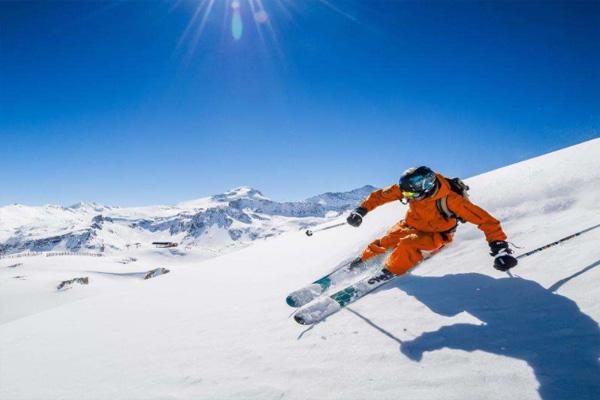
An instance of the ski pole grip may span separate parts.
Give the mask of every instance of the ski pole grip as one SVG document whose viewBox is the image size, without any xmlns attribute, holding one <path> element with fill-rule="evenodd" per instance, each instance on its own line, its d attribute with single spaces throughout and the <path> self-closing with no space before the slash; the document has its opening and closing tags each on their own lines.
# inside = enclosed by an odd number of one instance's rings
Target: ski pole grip
<svg viewBox="0 0 600 400">
<path fill-rule="evenodd" d="M 314 230 L 307 230 L 306 229 L 305 234 L 310 237 L 311 236 L 316 232 L 319 232 L 331 229 L 345 225 L 347 224 L 344 222 L 342 223 L 337 224 L 330 226 L 329 226 L 322 228 L 318 228 Z"/>
</svg>

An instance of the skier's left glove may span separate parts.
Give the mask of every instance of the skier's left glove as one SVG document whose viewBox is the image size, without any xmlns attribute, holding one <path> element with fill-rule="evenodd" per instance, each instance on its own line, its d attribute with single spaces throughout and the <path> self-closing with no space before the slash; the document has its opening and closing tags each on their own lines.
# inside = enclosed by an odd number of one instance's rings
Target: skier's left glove
<svg viewBox="0 0 600 400">
<path fill-rule="evenodd" d="M 493 241 L 489 243 L 490 251 L 491 249 L 490 255 L 494 257 L 494 268 L 501 271 L 505 272 L 514 267 L 518 264 L 518 260 L 512 256 L 513 250 L 511 249 L 506 241 Z"/>
<path fill-rule="evenodd" d="M 362 207 L 358 207 L 350 213 L 350 214 L 347 218 L 347 223 L 351 225 L 352 226 L 357 227 L 361 225 L 363 217 L 367 214 L 368 210 L 366 208 Z"/>
</svg>

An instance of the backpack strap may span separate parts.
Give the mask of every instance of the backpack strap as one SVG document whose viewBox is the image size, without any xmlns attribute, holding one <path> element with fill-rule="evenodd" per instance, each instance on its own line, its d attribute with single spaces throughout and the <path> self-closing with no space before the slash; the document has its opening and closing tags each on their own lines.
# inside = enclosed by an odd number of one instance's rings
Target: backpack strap
<svg viewBox="0 0 600 400">
<path fill-rule="evenodd" d="M 436 201 L 436 206 L 441 215 L 446 219 L 450 219 L 453 218 L 457 220 L 459 222 L 464 223 L 465 221 L 464 219 L 457 215 L 449 209 L 447 202 L 448 200 L 448 196 L 444 196 Z"/>
<path fill-rule="evenodd" d="M 447 196 L 444 196 L 436 201 L 436 206 L 441 215 L 446 219 L 455 218 L 457 217 L 452 213 L 448 207 L 447 202 Z"/>
</svg>

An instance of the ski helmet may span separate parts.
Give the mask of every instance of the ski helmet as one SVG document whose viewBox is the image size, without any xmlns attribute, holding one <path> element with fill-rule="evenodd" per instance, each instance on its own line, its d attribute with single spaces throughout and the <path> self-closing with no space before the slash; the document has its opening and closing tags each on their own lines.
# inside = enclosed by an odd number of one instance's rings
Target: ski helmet
<svg viewBox="0 0 600 400">
<path fill-rule="evenodd" d="M 404 198 L 411 200 L 418 200 L 426 197 L 435 189 L 437 178 L 434 172 L 429 168 L 425 166 L 421 166 L 407 169 L 401 176 L 399 184 Z"/>
</svg>

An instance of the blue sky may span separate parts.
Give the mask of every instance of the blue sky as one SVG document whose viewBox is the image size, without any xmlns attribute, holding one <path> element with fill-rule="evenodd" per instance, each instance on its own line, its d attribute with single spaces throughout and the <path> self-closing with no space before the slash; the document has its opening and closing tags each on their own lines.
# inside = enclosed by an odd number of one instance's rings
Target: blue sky
<svg viewBox="0 0 600 400">
<path fill-rule="evenodd" d="M 228 0 L 216 0 L 200 32 L 204 10 L 190 23 L 200 1 L 80 2 L 0 2 L 0 204 L 70 204 L 81 200 L 120 205 L 171 203 L 218 193 L 240 185 L 252 185 L 276 200 L 295 200 L 326 191 L 348 190 L 368 183 L 381 186 L 396 182 L 401 172 L 409 166 L 425 164 L 447 174 L 465 177 L 600 136 L 600 3 L 567 1 L 507 2 L 305 1 L 263 0 L 262 23 L 256 22 L 248 0 L 240 0 L 237 11 Z M 241 22 L 231 30 L 235 14 Z"/>
</svg>

